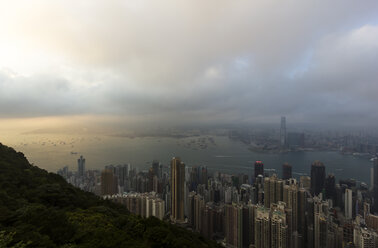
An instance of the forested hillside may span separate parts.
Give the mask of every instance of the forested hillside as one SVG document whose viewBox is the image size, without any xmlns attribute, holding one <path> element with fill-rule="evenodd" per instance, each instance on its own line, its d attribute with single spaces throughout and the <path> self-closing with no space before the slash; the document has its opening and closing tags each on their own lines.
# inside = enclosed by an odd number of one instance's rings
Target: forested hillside
<svg viewBox="0 0 378 248">
<path fill-rule="evenodd" d="M 124 247 L 218 247 L 216 243 L 205 239 L 197 234 L 171 224 L 152 218 L 145 219 L 129 213 L 125 207 L 111 202 L 105 201 L 94 195 L 76 188 L 66 182 L 63 178 L 56 174 L 48 172 L 30 164 L 22 153 L 17 152 L 11 148 L 0 144 L 0 247 Z"/>
</svg>

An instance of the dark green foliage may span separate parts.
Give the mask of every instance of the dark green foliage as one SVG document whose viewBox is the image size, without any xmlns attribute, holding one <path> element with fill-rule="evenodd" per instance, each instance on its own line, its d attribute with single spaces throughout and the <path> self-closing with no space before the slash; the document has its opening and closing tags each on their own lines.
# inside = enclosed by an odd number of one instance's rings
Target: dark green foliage
<svg viewBox="0 0 378 248">
<path fill-rule="evenodd" d="M 197 234 L 154 218 L 143 218 L 130 214 L 124 206 L 103 200 L 92 194 L 76 188 L 69 184 L 60 176 L 46 171 L 29 164 L 27 160 L 22 153 L 18 153 L 11 148 L 4 146 L 0 143 L 0 248 L 5 247 L 60 247 L 64 248 L 85 247 L 91 248 L 98 247 L 218 247 L 215 242 L 206 240 Z"/>
</svg>

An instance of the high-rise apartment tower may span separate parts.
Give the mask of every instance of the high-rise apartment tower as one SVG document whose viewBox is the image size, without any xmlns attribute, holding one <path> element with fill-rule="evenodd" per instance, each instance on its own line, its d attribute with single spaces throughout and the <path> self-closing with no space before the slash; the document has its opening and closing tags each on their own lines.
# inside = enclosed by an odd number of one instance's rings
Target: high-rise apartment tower
<svg viewBox="0 0 378 248">
<path fill-rule="evenodd" d="M 282 179 L 286 180 L 292 178 L 292 166 L 289 164 L 288 163 L 284 163 L 282 167 L 282 171 L 283 171 L 282 175 Z"/>
<path fill-rule="evenodd" d="M 79 160 L 78 158 L 78 173 L 79 177 L 83 177 L 85 174 L 85 158 L 83 156 L 80 156 Z"/>
<path fill-rule="evenodd" d="M 323 163 L 319 161 L 315 161 L 311 166 L 311 192 L 313 195 L 317 195 L 323 191 L 325 184 L 325 167 Z"/>
<path fill-rule="evenodd" d="M 185 165 L 179 158 L 173 157 L 171 163 L 171 215 L 171 219 L 176 222 L 184 222 L 184 213 L 185 181 Z"/>
<path fill-rule="evenodd" d="M 254 178 L 256 179 L 258 175 L 260 175 L 264 176 L 264 163 L 263 165 L 262 161 L 256 161 L 254 165 Z"/>
</svg>

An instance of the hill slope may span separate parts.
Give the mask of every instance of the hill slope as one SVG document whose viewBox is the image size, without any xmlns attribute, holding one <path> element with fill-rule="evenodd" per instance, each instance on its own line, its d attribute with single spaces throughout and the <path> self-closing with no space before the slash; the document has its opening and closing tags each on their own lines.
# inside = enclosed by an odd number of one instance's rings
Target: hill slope
<svg viewBox="0 0 378 248">
<path fill-rule="evenodd" d="M 48 172 L 30 164 L 22 153 L 18 152 L 0 143 L 0 247 L 105 247 L 218 247 L 216 243 L 205 239 L 199 235 L 154 218 L 143 218 L 130 214 L 124 206 L 105 201 L 94 195 L 76 188 L 69 184 L 59 175 Z"/>
</svg>

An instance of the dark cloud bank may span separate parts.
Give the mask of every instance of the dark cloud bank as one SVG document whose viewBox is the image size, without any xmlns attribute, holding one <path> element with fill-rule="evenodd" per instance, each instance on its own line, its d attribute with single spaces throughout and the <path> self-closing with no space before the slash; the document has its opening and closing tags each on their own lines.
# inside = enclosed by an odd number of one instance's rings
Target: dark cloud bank
<svg viewBox="0 0 378 248">
<path fill-rule="evenodd" d="M 377 1 L 366 1 L 362 4 L 356 1 L 292 1 L 281 3 L 274 1 L 249 2 L 205 1 L 190 1 L 180 4 L 170 1 L 155 3 L 143 1 L 139 4 L 124 5 L 120 2 L 109 3 L 92 1 L 90 13 L 85 11 L 86 7 L 81 5 L 74 9 L 68 4 L 57 8 L 53 2 L 46 7 L 35 10 L 41 19 L 56 15 L 61 17 L 60 21 L 47 20 L 49 28 L 39 30 L 40 46 L 47 47 L 53 55 L 64 54 L 69 70 L 48 71 L 26 75 L 2 68 L 0 72 L 0 118 L 72 115 L 118 116 L 123 120 L 137 120 L 154 125 L 213 124 L 224 124 L 276 122 L 280 115 L 284 115 L 293 122 L 359 126 L 374 126 L 378 124 L 378 5 Z M 33 35 L 25 34 L 25 42 Z"/>
</svg>

